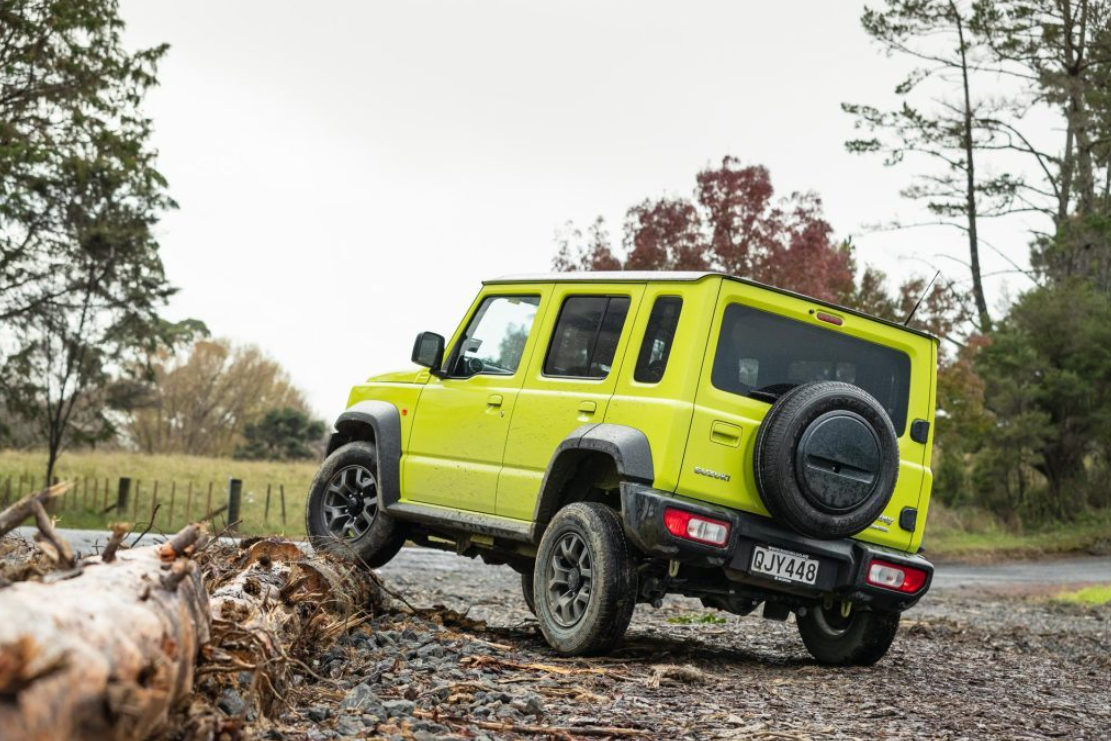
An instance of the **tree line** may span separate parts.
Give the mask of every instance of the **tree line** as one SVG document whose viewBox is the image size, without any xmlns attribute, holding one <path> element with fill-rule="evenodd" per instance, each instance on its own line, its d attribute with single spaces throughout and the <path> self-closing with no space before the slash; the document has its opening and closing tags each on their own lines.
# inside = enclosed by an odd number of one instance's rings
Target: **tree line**
<svg viewBox="0 0 1111 741">
<path fill-rule="evenodd" d="M 68 446 L 101 444 L 129 434 L 142 449 L 254 456 L 273 454 L 305 455 L 307 442 L 323 432 L 308 418 L 306 405 L 272 361 L 249 349 L 234 350 L 225 342 L 209 342 L 203 321 L 166 321 L 162 311 L 175 291 L 165 273 L 154 228 L 162 214 L 176 207 L 150 141 L 151 122 L 141 109 L 144 97 L 157 83 L 158 66 L 168 51 L 166 44 L 130 52 L 122 43 L 123 24 L 116 0 L 0 0 L 0 440 L 39 444 L 48 451 L 47 478 L 52 476 L 59 454 Z M 207 373 L 211 387 L 193 388 L 187 405 L 180 385 Z"/>
<path fill-rule="evenodd" d="M 863 12 L 861 26 L 886 55 L 913 62 L 912 71 L 894 87 L 900 104 L 890 110 L 855 101 L 842 104 L 859 134 L 845 144 L 848 152 L 875 157 L 910 176 L 901 195 L 921 205 L 921 220 L 883 225 L 892 229 L 933 228 L 954 231 L 967 247 L 966 279 L 941 278 L 928 292 L 912 323 L 941 337 L 934 492 L 946 504 L 980 506 L 1017 524 L 1072 519 L 1093 508 L 1111 507 L 1111 3 L 1096 0 L 888 0 Z M 892 289 L 879 271 L 857 265 L 850 241 L 837 241 L 815 194 L 793 194 L 776 200 L 767 169 L 729 157 L 697 174 L 691 198 L 646 199 L 627 210 L 620 246 L 615 247 L 602 218 L 583 230 L 569 224 L 557 237 L 556 269 L 714 269 L 746 276 L 900 321 L 928 286 L 923 276 L 909 279 Z M 993 311 L 985 295 L 982 257 L 987 250 L 998 254 L 1030 286 L 1008 304 Z M 983 238 L 984 224 L 1022 216 L 1028 229 L 1027 244 L 994 245 Z"/>
</svg>

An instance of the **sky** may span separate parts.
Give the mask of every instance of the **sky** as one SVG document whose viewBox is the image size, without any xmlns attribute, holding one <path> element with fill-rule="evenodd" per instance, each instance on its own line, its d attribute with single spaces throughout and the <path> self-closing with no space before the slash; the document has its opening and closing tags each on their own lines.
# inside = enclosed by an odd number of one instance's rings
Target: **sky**
<svg viewBox="0 0 1111 741">
<path fill-rule="evenodd" d="M 886 57 L 859 27 L 862 4 L 847 0 L 534 2 L 489 0 L 397 1 L 123 0 L 121 8 L 131 49 L 166 42 L 172 46 L 144 108 L 155 124 L 153 143 L 179 209 L 166 215 L 157 229 L 169 278 L 180 290 L 167 309 L 170 319 L 200 318 L 215 335 L 257 345 L 285 366 L 318 415 L 331 420 L 342 410 L 350 387 L 375 373 L 408 367 L 414 335 L 425 329 L 450 336 L 486 277 L 549 270 L 557 232 L 569 219 L 583 227 L 602 214 L 617 242 L 626 208 L 647 197 L 691 195 L 696 173 L 730 155 L 769 167 L 777 192 L 816 191 L 839 238 L 853 237 L 859 262 L 877 266 L 895 280 L 940 269 L 953 281 L 968 280 L 963 233 L 948 228 L 876 233 L 870 224 L 923 218 L 918 206 L 899 197 L 912 171 L 884 168 L 878 158 L 848 154 L 842 143 L 853 136 L 852 119 L 839 109 L 843 101 L 889 106 L 906 64 Z M 1020 265 L 1027 263 L 1027 222 L 987 225 L 986 240 Z M 995 305 L 1029 286 L 1020 275 L 988 277 L 989 302 Z M 1011 269 L 1006 259 L 988 248 L 982 258 L 987 275 Z"/>
</svg>

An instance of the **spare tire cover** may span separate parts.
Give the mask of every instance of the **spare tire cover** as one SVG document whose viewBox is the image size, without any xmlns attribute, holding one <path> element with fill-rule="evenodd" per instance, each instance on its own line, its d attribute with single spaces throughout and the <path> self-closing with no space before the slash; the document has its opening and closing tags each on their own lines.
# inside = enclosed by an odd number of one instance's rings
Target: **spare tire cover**
<svg viewBox="0 0 1111 741">
<path fill-rule="evenodd" d="M 899 460 L 898 441 L 891 420 L 880 403 L 859 387 L 841 382 L 819 382 L 801 385 L 783 395 L 770 409 L 760 427 L 755 445 L 755 475 L 759 496 L 771 515 L 808 537 L 835 538 L 851 536 L 867 528 L 883 512 L 893 494 L 898 474 Z"/>
</svg>

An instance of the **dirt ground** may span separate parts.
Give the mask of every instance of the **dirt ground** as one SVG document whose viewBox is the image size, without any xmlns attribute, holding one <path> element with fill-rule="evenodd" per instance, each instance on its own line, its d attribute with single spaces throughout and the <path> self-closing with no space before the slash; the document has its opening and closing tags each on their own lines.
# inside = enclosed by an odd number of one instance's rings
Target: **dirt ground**
<svg viewBox="0 0 1111 741">
<path fill-rule="evenodd" d="M 467 614 L 468 620 L 415 617 L 405 610 L 379 617 L 346 636 L 313 663 L 318 679 L 303 677 L 303 697 L 295 690 L 280 718 L 255 720 L 246 735 L 276 739 L 384 738 L 426 741 L 437 739 L 586 738 L 634 736 L 665 739 L 1108 739 L 1111 725 L 1111 609 L 1064 606 L 1045 600 L 1046 585 L 998 590 L 942 589 L 905 617 L 901 633 L 888 657 L 874 668 L 826 668 L 813 663 L 792 624 L 716 613 L 724 622 L 684 624 L 683 619 L 707 613 L 693 600 L 669 599 L 662 608 L 639 607 L 624 645 L 607 658 L 564 661 L 544 645 L 519 593 L 519 579 L 514 572 L 439 553 L 408 549 L 381 572 L 386 584 L 417 607 L 441 605 Z M 234 690 L 226 690 L 219 704 L 223 713 L 245 712 Z"/>
</svg>

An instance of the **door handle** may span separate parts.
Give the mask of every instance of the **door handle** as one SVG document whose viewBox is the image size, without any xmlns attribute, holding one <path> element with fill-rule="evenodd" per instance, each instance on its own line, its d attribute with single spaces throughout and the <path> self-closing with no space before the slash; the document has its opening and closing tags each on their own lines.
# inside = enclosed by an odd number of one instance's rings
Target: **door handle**
<svg viewBox="0 0 1111 741">
<path fill-rule="evenodd" d="M 578 407 L 578 412 L 589 415 L 594 414 L 597 408 L 596 402 L 592 401 L 582 401 Z"/>
<path fill-rule="evenodd" d="M 742 436 L 742 427 L 725 422 L 719 420 L 712 423 L 710 437 L 712 442 L 731 447 L 739 447 Z"/>
<path fill-rule="evenodd" d="M 502 394 L 491 394 L 487 399 L 487 406 L 496 408 L 502 406 L 504 400 Z"/>
</svg>

